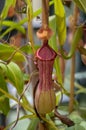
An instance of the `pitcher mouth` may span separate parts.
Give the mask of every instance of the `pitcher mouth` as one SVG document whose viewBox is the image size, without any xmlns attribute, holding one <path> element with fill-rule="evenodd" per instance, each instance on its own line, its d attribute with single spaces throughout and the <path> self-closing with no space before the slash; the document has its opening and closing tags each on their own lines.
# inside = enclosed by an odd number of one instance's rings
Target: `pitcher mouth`
<svg viewBox="0 0 86 130">
<path fill-rule="evenodd" d="M 36 53 L 36 57 L 41 60 L 49 61 L 54 60 L 57 55 L 57 53 L 48 45 L 48 41 L 45 43 L 43 43 L 42 47 L 38 49 Z"/>
</svg>

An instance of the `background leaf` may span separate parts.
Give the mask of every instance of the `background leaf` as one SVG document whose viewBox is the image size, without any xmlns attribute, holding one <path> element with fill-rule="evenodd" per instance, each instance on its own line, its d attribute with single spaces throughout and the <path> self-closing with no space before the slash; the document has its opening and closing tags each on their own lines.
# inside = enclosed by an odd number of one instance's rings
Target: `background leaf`
<svg viewBox="0 0 86 130">
<path fill-rule="evenodd" d="M 10 6 L 14 6 L 15 8 L 16 0 L 5 0 L 5 4 L 1 14 L 1 18 L 4 19 L 7 17 L 8 11 Z"/>
<path fill-rule="evenodd" d="M 83 126 L 79 125 L 74 125 L 76 126 L 69 127 L 64 130 L 85 130 Z"/>
<path fill-rule="evenodd" d="M 35 130 L 38 124 L 39 120 L 38 118 L 34 118 L 36 119 L 32 119 L 30 123 L 28 128 L 26 129 L 29 130 Z"/>
<path fill-rule="evenodd" d="M 4 31 L 0 36 L 0 38 L 4 38 L 3 37 L 14 29 L 15 29 L 23 33 L 24 35 L 25 33 L 25 28 L 24 27 L 19 24 L 21 23 L 17 23 L 9 21 L 3 21 L 2 24 L 2 26 L 9 26 L 9 28 Z"/>
<path fill-rule="evenodd" d="M 49 40 L 49 43 L 52 48 L 57 52 L 58 50 L 57 42 L 56 37 L 56 16 L 54 15 L 52 16 L 50 16 L 49 21 L 49 25 L 52 30 L 54 34 L 52 36 Z"/>
<path fill-rule="evenodd" d="M 11 62 L 7 65 L 3 65 L 5 64 L 0 63 L 0 67 L 2 68 L 4 72 L 4 76 L 8 78 L 10 82 L 15 86 L 13 87 L 17 87 L 16 88 L 19 94 L 20 93 L 21 93 L 23 89 L 24 86 L 23 75 L 20 69 L 16 63 L 12 62 Z"/>
<path fill-rule="evenodd" d="M 9 103 L 9 100 L 4 94 L 0 92 L 0 109 L 6 116 L 9 111 L 10 109 Z M 1 88 L 7 92 L 8 92 L 6 83 L 3 76 L 2 71 L 0 68 L 0 88 Z"/>
<path fill-rule="evenodd" d="M 83 11 L 86 12 L 86 0 L 74 0 L 74 1 L 79 8 Z"/>
<path fill-rule="evenodd" d="M 66 38 L 66 26 L 65 13 L 64 7 L 61 1 L 62 0 L 54 0 L 54 5 L 56 17 L 57 26 L 57 30 L 59 42 L 62 46 L 65 42 Z"/>
<path fill-rule="evenodd" d="M 75 130 L 84 130 L 86 129 L 82 126 L 77 124 L 75 126 Z"/>
<path fill-rule="evenodd" d="M 74 130 L 75 129 L 73 125 L 72 127 L 68 127 L 64 130 Z"/>
<path fill-rule="evenodd" d="M 86 121 L 83 121 L 79 124 L 84 127 L 85 130 L 86 130 Z"/>
<path fill-rule="evenodd" d="M 5 60 L 6 61 L 13 53 L 16 49 L 13 47 L 6 44 L 0 44 L 0 58 L 1 60 Z M 18 52 L 16 52 L 12 59 L 12 60 L 19 61 L 25 61 L 25 57 L 22 53 Z"/>
<path fill-rule="evenodd" d="M 58 52 L 58 49 L 56 35 L 56 16 L 51 16 L 50 19 L 49 23 L 50 27 L 53 31 L 54 33 L 50 40 L 49 41 L 50 46 L 57 52 Z M 54 65 L 56 72 L 56 74 L 58 78 L 58 82 L 62 84 L 62 78 L 61 71 L 59 63 L 59 57 L 56 57 Z"/>
</svg>

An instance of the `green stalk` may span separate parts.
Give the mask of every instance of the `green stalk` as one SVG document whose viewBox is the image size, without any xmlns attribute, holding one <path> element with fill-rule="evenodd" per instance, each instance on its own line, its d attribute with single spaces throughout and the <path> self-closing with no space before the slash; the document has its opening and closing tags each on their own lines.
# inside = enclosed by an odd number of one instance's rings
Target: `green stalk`
<svg viewBox="0 0 86 130">
<path fill-rule="evenodd" d="M 63 58 L 65 59 L 69 59 L 73 56 L 75 51 L 76 51 L 78 44 L 82 36 L 82 27 L 78 27 L 74 34 L 73 39 L 71 43 L 71 47 L 70 51 L 68 55 L 65 55 L 63 50 L 63 46 L 59 47 L 61 48 L 61 53 Z M 75 29 L 75 26 L 74 27 Z"/>
<path fill-rule="evenodd" d="M 32 25 L 33 13 L 32 4 L 30 0 L 27 0 L 27 11 L 28 25 L 28 38 L 32 48 L 33 52 L 34 54 L 35 52 L 34 42 L 33 33 Z"/>
</svg>

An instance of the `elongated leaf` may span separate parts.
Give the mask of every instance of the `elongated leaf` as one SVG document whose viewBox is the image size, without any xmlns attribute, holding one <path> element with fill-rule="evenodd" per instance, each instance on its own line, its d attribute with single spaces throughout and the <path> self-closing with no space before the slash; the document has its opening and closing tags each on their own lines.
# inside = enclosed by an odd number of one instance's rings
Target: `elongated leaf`
<svg viewBox="0 0 86 130">
<path fill-rule="evenodd" d="M 24 35 L 25 33 L 25 28 L 18 23 L 8 21 L 4 21 L 2 24 L 3 26 L 6 25 L 6 26 L 10 25 L 8 29 L 5 29 L 7 30 L 0 35 L 0 39 L 1 39 L 7 34 L 14 29 L 16 29 L 23 33 Z"/>
<path fill-rule="evenodd" d="M 37 118 L 33 119 L 32 120 L 30 123 L 29 128 L 28 126 L 27 130 L 35 130 L 39 121 L 39 119 Z"/>
<path fill-rule="evenodd" d="M 66 38 L 66 26 L 65 13 L 64 6 L 62 4 L 61 0 L 54 0 L 54 5 L 56 17 L 57 23 L 57 30 L 59 42 L 62 46 L 65 42 Z"/>
<path fill-rule="evenodd" d="M 5 60 L 5 61 L 16 51 L 13 47 L 6 44 L 0 44 L 0 58 L 1 60 Z M 18 61 L 22 61 L 20 62 L 25 61 L 25 57 L 22 53 L 16 52 L 14 56 L 13 55 L 12 60 Z"/>
<path fill-rule="evenodd" d="M 66 17 L 62 18 L 58 16 L 57 17 L 57 30 L 59 42 L 62 46 L 65 42 L 66 40 L 66 25 L 65 18 Z"/>
<path fill-rule="evenodd" d="M 51 29 L 53 30 L 54 34 L 49 41 L 50 46 L 57 52 L 58 50 L 56 38 L 56 16 L 51 16 L 50 19 L 49 24 Z M 62 78 L 61 71 L 59 63 L 59 59 L 57 56 L 54 64 L 54 65 L 56 72 L 56 74 L 58 78 L 58 82 L 62 84 Z"/>
<path fill-rule="evenodd" d="M 5 3 L 5 5 L 1 14 L 1 18 L 4 19 L 7 17 L 8 12 L 9 8 L 11 5 L 14 6 L 15 6 L 16 2 L 16 0 L 6 0 Z"/>
<path fill-rule="evenodd" d="M 5 0 L 5 5 L 1 14 L 1 18 L 4 19 L 7 17 L 8 11 L 10 6 L 15 6 L 16 2 L 16 0 Z"/>
<path fill-rule="evenodd" d="M 20 93 L 21 93 L 23 89 L 24 84 L 22 72 L 21 71 L 17 64 L 13 63 L 15 62 L 11 62 L 7 65 L 3 65 L 5 64 L 0 63 L 0 66 L 3 70 L 5 75 L 14 86 L 15 88 L 16 86 L 16 88 L 19 94 Z"/>
<path fill-rule="evenodd" d="M 72 57 L 77 47 L 80 40 L 82 36 L 82 28 L 80 27 L 81 28 L 77 28 L 77 30 L 76 30 L 73 38 L 71 44 L 71 48 L 68 54 L 69 55 L 65 55 L 62 47 L 61 52 L 61 53 L 64 58 L 64 59 L 68 59 Z"/>
<path fill-rule="evenodd" d="M 4 94 L 0 92 L 0 109 L 6 116 L 9 111 L 10 109 L 9 103 L 9 100 Z M 0 88 L 1 88 L 6 91 L 8 92 L 6 83 L 2 74 L 1 69 L 0 71 Z"/>
<path fill-rule="evenodd" d="M 4 53 L 8 51 L 9 53 L 9 51 L 12 52 L 15 50 L 14 48 L 6 44 L 4 44 L 0 43 L 0 53 Z M 1 57 L 0 56 L 0 58 L 1 58 Z"/>
<path fill-rule="evenodd" d="M 59 93 L 56 93 L 56 106 L 58 106 L 61 100 L 61 95 L 62 97 L 61 92 L 57 92 Z"/>
<path fill-rule="evenodd" d="M 62 18 L 65 16 L 65 12 L 64 7 L 62 4 L 61 0 L 54 0 L 55 13 L 56 15 Z"/>
<path fill-rule="evenodd" d="M 10 109 L 9 103 L 9 99 L 5 96 L 4 95 L 0 97 L 0 110 L 6 115 L 7 115 Z"/>
<path fill-rule="evenodd" d="M 56 34 L 56 16 L 54 15 L 55 16 L 50 16 L 49 21 L 49 25 L 52 30 L 54 33 L 50 39 L 49 42 L 50 46 L 57 52 L 58 48 L 57 47 Z"/>
<path fill-rule="evenodd" d="M 30 54 L 34 53 L 33 52 L 32 47 L 28 44 L 23 46 L 19 49 L 25 53 Z M 36 51 L 40 46 L 41 45 L 39 45 L 34 45 Z"/>
<path fill-rule="evenodd" d="M 86 12 L 86 0 L 74 0 L 74 1 L 79 8 L 85 12 Z"/>
</svg>

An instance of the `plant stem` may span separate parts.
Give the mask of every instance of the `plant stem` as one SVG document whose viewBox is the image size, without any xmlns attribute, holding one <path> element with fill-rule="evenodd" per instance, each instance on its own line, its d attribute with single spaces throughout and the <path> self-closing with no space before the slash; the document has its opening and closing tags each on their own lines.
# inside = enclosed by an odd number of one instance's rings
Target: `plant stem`
<svg viewBox="0 0 86 130">
<path fill-rule="evenodd" d="M 34 44 L 33 32 L 32 25 L 33 13 L 32 4 L 30 0 L 28 0 L 27 3 L 27 10 L 28 24 L 28 38 L 32 48 L 33 52 L 34 53 L 35 53 Z"/>
<path fill-rule="evenodd" d="M 69 109 L 69 113 L 71 113 L 73 111 L 74 107 L 74 82 L 75 68 L 75 52 L 71 60 L 71 69 L 70 82 L 70 96 Z M 72 31 L 74 37 L 75 31 L 75 27 L 77 22 L 78 16 L 78 9 L 76 5 L 74 6 L 74 10 L 73 19 L 74 17 L 73 26 L 73 30 Z"/>
<path fill-rule="evenodd" d="M 74 81 L 75 67 L 75 54 L 74 54 L 71 60 L 71 69 L 70 82 L 70 97 L 69 108 L 69 112 L 70 114 L 73 110 L 74 105 L 73 107 L 74 101 Z"/>
<path fill-rule="evenodd" d="M 43 28 L 47 29 L 45 28 L 48 26 L 49 22 L 48 18 L 49 16 L 49 0 L 42 0 L 42 24 Z"/>
</svg>

